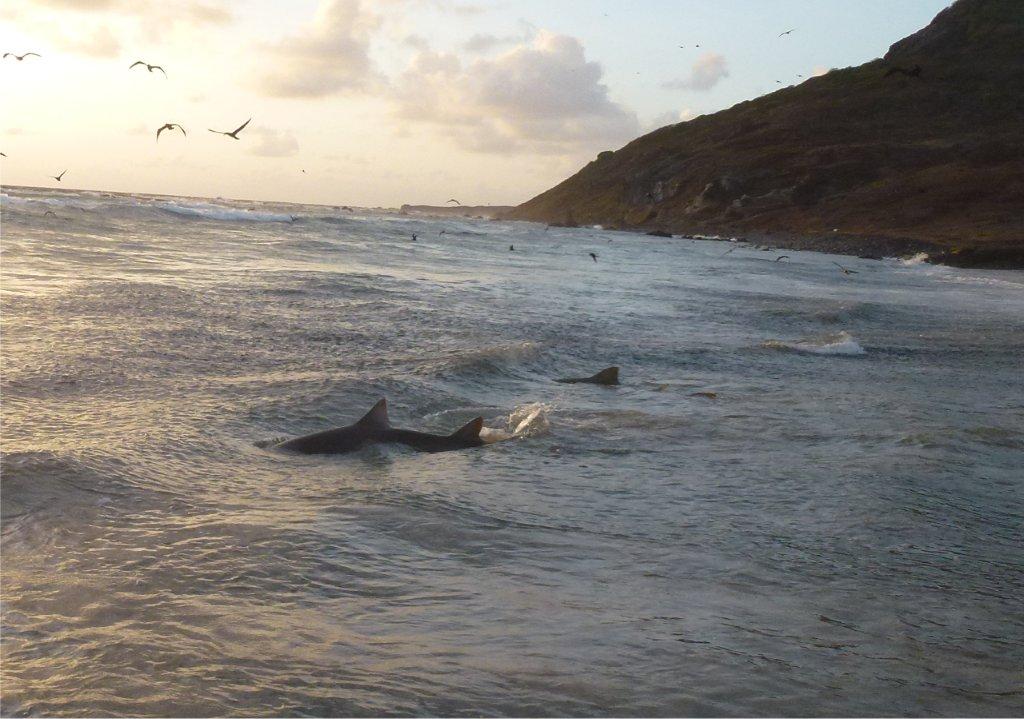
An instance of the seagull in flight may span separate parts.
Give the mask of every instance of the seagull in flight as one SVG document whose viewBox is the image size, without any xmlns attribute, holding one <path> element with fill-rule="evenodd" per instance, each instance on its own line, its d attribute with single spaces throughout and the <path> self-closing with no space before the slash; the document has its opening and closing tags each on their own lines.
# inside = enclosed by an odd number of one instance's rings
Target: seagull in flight
<svg viewBox="0 0 1024 719">
<path fill-rule="evenodd" d="M 185 137 L 187 134 L 183 127 L 176 123 L 166 123 L 156 131 L 156 138 L 158 142 L 160 133 L 167 130 L 179 129 Z"/>
<path fill-rule="evenodd" d="M 226 132 L 209 129 L 209 131 L 214 133 L 219 134 L 225 135 L 237 140 L 239 139 L 237 135 L 242 130 L 252 121 L 250 117 L 246 122 L 236 129 L 230 132 Z"/>
<path fill-rule="evenodd" d="M 447 201 L 446 204 L 450 203 L 454 203 L 457 205 L 461 205 L 462 203 L 457 200 L 453 198 Z"/>
<path fill-rule="evenodd" d="M 60 182 L 62 178 L 67 171 L 66 169 L 59 174 L 60 175 L 54 176 L 50 176 L 54 179 L 59 182 Z"/>
<path fill-rule="evenodd" d="M 597 256 L 595 253 L 591 252 L 590 251 L 589 255 L 593 260 L 596 264 L 597 260 Z"/>
<path fill-rule="evenodd" d="M 832 264 L 836 265 L 844 274 L 844 275 L 857 274 L 857 271 L 851 270 L 844 267 L 838 263 L 833 261 Z"/>
<path fill-rule="evenodd" d="M 779 34 L 779 37 L 781 37 L 792 33 L 795 29 L 796 28 L 785 31 Z"/>
<path fill-rule="evenodd" d="M 135 62 L 129 66 L 129 69 L 132 69 L 136 66 L 141 65 L 145 66 L 150 73 L 152 73 L 154 69 L 158 69 L 167 77 L 165 70 L 159 65 L 152 65 L 140 60 Z"/>
<path fill-rule="evenodd" d="M 31 56 L 42 57 L 38 53 L 32 52 L 27 52 L 21 55 L 20 56 L 14 53 L 9 52 L 5 52 L 1 58 L 5 59 L 9 56 L 15 58 L 18 62 L 23 61 L 26 57 Z"/>
<path fill-rule="evenodd" d="M 789 259 L 789 256 L 784 255 L 780 255 L 773 261 L 778 262 L 783 259 Z"/>
</svg>

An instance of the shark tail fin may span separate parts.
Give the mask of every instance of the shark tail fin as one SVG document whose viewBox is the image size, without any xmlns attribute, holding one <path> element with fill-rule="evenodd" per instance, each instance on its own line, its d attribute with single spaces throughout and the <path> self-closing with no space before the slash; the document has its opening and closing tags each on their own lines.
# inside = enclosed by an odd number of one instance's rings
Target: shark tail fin
<svg viewBox="0 0 1024 719">
<path fill-rule="evenodd" d="M 390 422 L 388 416 L 386 399 L 383 398 L 376 403 L 372 409 L 356 423 L 363 426 L 370 426 L 382 428 L 390 428 Z"/>
<path fill-rule="evenodd" d="M 589 380 L 597 384 L 608 385 L 615 385 L 619 384 L 618 374 L 619 372 L 619 367 L 615 366 L 611 366 L 600 371 L 591 377 Z"/>
<path fill-rule="evenodd" d="M 459 429 L 452 433 L 451 438 L 469 441 L 478 440 L 481 431 L 483 427 L 483 417 L 477 417 L 467 423 Z"/>
</svg>

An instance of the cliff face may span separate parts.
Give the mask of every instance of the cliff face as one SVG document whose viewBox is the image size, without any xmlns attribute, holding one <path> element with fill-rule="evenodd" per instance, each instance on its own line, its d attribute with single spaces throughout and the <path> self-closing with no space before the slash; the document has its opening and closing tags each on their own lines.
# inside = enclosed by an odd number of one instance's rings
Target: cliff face
<svg viewBox="0 0 1024 719">
<path fill-rule="evenodd" d="M 852 236 L 979 250 L 997 247 L 1024 248 L 1024 3 L 1019 0 L 959 0 L 920 31 L 894 44 L 884 58 L 854 68 L 840 69 L 714 114 L 654 131 L 613 152 L 605 152 L 572 177 L 511 211 L 506 217 L 562 224 L 601 224 L 607 227 L 693 232 L 801 235 L 825 250 Z M 886 74 L 894 66 L 909 71 Z"/>
</svg>

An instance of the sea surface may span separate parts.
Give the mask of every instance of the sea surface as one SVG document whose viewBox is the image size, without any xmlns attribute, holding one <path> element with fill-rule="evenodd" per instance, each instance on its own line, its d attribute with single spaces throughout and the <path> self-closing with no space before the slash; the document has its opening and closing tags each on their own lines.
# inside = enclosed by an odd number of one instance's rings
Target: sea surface
<svg viewBox="0 0 1024 719">
<path fill-rule="evenodd" d="M 1024 273 L 960 270 L 895 259 L 875 261 L 729 243 L 479 220 L 439 220 L 363 209 L 5 187 L 2 208 L 2 712 L 5 716 L 642 715 L 1021 715 L 1024 701 Z M 399 446 L 373 446 L 345 456 L 300 456 L 273 449 L 274 441 L 352 422 L 385 396 L 395 426 L 445 433 L 482 414 L 489 445 L 431 456 Z M 557 384 L 553 378 L 591 374 L 611 364 L 621 366 L 621 387 Z"/>
</svg>

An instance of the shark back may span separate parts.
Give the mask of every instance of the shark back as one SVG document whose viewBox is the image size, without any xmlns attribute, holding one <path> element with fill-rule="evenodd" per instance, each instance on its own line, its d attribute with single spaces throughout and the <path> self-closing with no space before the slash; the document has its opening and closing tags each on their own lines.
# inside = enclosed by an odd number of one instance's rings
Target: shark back
<svg viewBox="0 0 1024 719">
<path fill-rule="evenodd" d="M 616 366 L 611 366 L 600 371 L 590 377 L 572 378 L 562 378 L 554 381 L 564 383 L 584 383 L 610 386 L 619 384 L 618 374 L 620 368 Z"/>
</svg>

